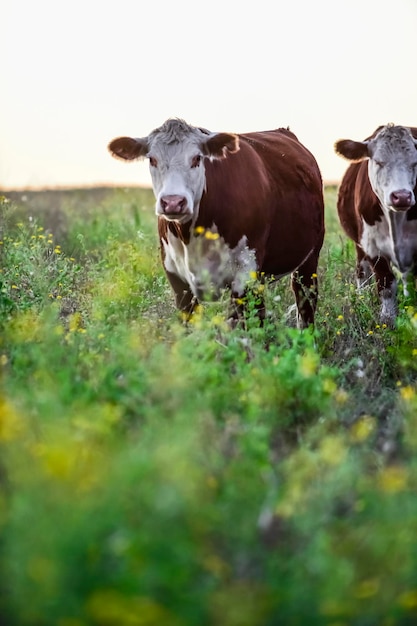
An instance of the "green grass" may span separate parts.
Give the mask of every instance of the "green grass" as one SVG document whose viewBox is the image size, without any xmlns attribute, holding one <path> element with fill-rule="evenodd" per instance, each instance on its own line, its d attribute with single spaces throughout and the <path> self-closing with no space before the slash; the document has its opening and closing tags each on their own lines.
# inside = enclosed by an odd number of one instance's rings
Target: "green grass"
<svg viewBox="0 0 417 626">
<path fill-rule="evenodd" d="M 140 189 L 103 189 L 10 193 L 0 202 L 0 622 L 12 626 L 154 626 L 403 625 L 414 625 L 417 614 L 417 397 L 416 393 L 417 315 L 411 303 L 402 302 L 396 330 L 380 327 L 374 286 L 358 295 L 354 285 L 354 249 L 341 232 L 336 215 L 336 188 L 325 188 L 327 231 L 319 268 L 320 293 L 315 330 L 299 332 L 288 312 L 293 302 L 288 279 L 265 285 L 268 315 L 263 328 L 251 314 L 244 326 L 230 331 L 225 322 L 228 300 L 204 304 L 186 327 L 179 318 L 160 263 L 152 191 Z"/>
</svg>

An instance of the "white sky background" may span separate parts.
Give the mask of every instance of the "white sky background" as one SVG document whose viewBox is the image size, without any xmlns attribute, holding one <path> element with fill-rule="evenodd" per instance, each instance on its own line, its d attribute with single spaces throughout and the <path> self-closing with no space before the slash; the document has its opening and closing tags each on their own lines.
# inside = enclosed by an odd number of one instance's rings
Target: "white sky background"
<svg viewBox="0 0 417 626">
<path fill-rule="evenodd" d="M 1 30 L 0 45 L 0 188 L 110 184 L 151 184 L 147 162 L 123 163 L 112 158 L 107 151 L 108 141 L 119 135 L 145 136 L 169 117 L 183 117 L 187 122 L 216 131 L 246 132 L 288 126 L 315 155 L 325 180 L 339 180 L 348 164 L 334 153 L 333 144 L 339 138 L 365 139 L 379 124 L 392 123 L 417 126 L 416 38 L 417 22 L 417 0 L 240 0 L 122 0 L 105 2 L 96 0 L 74 0 L 65 3 L 54 0 L 3 0 L 0 9 Z"/>
</svg>

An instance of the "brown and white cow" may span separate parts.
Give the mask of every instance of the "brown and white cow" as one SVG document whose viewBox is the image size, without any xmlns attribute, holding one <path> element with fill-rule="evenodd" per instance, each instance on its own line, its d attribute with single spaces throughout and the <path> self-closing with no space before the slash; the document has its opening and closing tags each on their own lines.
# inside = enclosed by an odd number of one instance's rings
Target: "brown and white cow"
<svg viewBox="0 0 417 626">
<path fill-rule="evenodd" d="M 179 119 L 170 119 L 143 138 L 119 137 L 110 142 L 109 149 L 112 155 L 128 161 L 145 157 L 149 159 L 155 198 L 162 258 L 167 277 L 175 293 L 177 307 L 187 314 L 191 313 L 198 299 L 204 296 L 208 278 L 215 293 L 225 286 L 231 287 L 234 298 L 242 298 L 250 274 L 255 271 L 278 278 L 291 273 L 297 307 L 299 325 L 305 327 L 313 323 L 317 299 L 317 266 L 324 235 L 324 207 L 321 175 L 314 157 L 289 130 L 283 129 L 243 134 L 212 132 L 192 126 Z"/>
<path fill-rule="evenodd" d="M 415 275 L 417 256 L 417 208 L 416 204 L 417 152 L 417 129 L 390 124 L 378 128 L 365 141 L 340 140 L 335 143 L 335 149 L 338 154 L 354 162 L 348 168 L 339 187 L 337 206 L 340 221 L 345 233 L 356 243 L 358 287 L 362 287 L 374 273 L 381 303 L 380 317 L 382 322 L 392 326 L 397 316 L 397 283 L 395 272 L 401 274 L 405 295 L 407 295 L 407 281 L 410 275 Z"/>
</svg>

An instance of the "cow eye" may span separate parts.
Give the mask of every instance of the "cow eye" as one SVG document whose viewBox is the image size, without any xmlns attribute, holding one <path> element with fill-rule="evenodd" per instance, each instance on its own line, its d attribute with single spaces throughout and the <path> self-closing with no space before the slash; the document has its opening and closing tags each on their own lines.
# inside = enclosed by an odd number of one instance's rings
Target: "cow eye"
<svg viewBox="0 0 417 626">
<path fill-rule="evenodd" d="M 156 168 L 158 165 L 158 164 L 157 160 L 153 157 L 149 157 L 149 161 L 151 166 Z"/>
<path fill-rule="evenodd" d="M 375 164 L 379 167 L 383 167 L 385 164 L 384 162 L 379 160 L 375 160 Z"/>
<path fill-rule="evenodd" d="M 194 168 L 198 167 L 201 161 L 201 155 L 195 155 L 192 160 L 191 167 Z"/>
</svg>

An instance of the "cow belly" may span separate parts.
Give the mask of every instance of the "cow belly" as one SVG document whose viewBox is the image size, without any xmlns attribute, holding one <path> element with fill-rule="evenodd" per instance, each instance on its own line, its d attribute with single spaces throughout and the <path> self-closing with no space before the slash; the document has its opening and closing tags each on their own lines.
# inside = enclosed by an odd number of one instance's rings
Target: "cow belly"
<svg viewBox="0 0 417 626">
<path fill-rule="evenodd" d="M 363 221 L 363 231 L 360 244 L 365 253 L 371 258 L 375 259 L 382 256 L 389 260 L 392 264 L 402 272 L 407 272 L 413 267 L 417 249 L 417 223 L 413 221 L 409 222 L 402 215 L 398 217 L 394 216 L 391 225 L 384 219 L 371 226 Z"/>
</svg>

